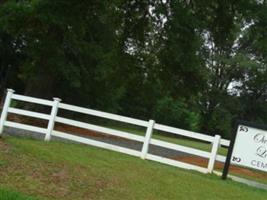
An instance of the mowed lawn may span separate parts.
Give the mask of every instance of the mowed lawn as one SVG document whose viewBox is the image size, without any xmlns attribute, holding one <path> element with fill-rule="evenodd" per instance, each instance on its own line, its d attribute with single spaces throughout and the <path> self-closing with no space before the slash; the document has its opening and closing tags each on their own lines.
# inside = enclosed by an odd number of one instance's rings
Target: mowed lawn
<svg viewBox="0 0 267 200">
<path fill-rule="evenodd" d="M 59 142 L 46 142 L 29 139 L 9 137 L 0 139 L 0 199 L 3 200 L 19 199 L 17 200 L 36 199 L 73 199 L 77 200 L 81 199 L 112 200 L 122 199 L 127 200 L 169 200 L 173 199 L 186 200 L 214 200 L 225 199 L 229 200 L 233 199 L 248 200 L 254 199 L 261 200 L 266 200 L 267 196 L 267 191 L 254 188 L 234 182 L 229 180 L 223 181 L 218 177 L 214 175 L 207 175 L 196 172 L 181 169 L 150 161 L 146 161 L 123 154 L 84 145 Z"/>
</svg>

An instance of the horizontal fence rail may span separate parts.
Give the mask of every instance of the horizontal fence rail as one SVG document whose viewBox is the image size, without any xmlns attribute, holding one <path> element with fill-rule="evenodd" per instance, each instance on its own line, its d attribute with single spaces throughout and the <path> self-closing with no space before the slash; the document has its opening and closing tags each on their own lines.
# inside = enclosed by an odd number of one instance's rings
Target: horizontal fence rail
<svg viewBox="0 0 267 200">
<path fill-rule="evenodd" d="M 208 152 L 200 150 L 193 148 L 180 145 L 163 141 L 156 139 L 151 139 L 151 140 L 150 144 L 174 150 L 179 151 L 190 154 L 206 158 L 209 158 L 210 156 L 210 152 Z"/>
<path fill-rule="evenodd" d="M 4 124 L 5 126 L 10 127 L 17 128 L 29 131 L 40 133 L 45 134 L 47 133 L 47 129 L 34 126 L 30 125 L 27 125 L 19 123 L 8 121 L 7 120 Z"/>
<path fill-rule="evenodd" d="M 222 162 L 224 163 L 226 160 L 226 156 L 218 155 L 217 154 L 216 159 L 217 161 Z"/>
<path fill-rule="evenodd" d="M 154 129 L 167 132 L 181 136 L 192 138 L 208 142 L 212 142 L 214 137 L 206 135 L 194 132 L 181 129 L 159 124 L 156 124 L 154 127 Z"/>
<path fill-rule="evenodd" d="M 59 105 L 59 109 L 60 108 L 71 111 L 95 116 L 99 117 L 113 120 L 127 123 L 135 125 L 144 126 L 142 127 L 147 127 L 148 123 L 149 122 L 145 121 L 128 117 L 118 115 L 100 111 L 90 109 L 77 106 L 70 105 L 68 104 L 62 103 Z"/>
<path fill-rule="evenodd" d="M 72 105 L 63 103 L 61 103 L 61 99 L 55 98 L 51 101 L 22 95 L 14 94 L 14 90 L 8 89 L 0 120 L 0 134 L 2 134 L 4 126 L 30 131 L 36 133 L 44 134 L 46 142 L 50 140 L 51 136 L 102 148 L 115 151 L 150 160 L 186 169 L 198 171 L 204 173 L 212 173 L 214 168 L 215 161 L 225 162 L 226 157 L 218 154 L 218 150 L 220 146 L 229 147 L 229 140 L 222 139 L 219 135 L 212 136 L 172 127 L 156 123 L 154 120 L 146 121 L 124 116 L 109 113 Z M 116 121 L 130 124 L 147 128 L 144 136 L 138 135 L 124 131 L 114 129 L 66 118 L 58 116 L 58 109 L 62 109 L 74 112 L 98 117 Z M 115 137 L 119 137 L 128 140 L 132 140 L 143 144 L 141 151 L 128 148 L 117 145 L 95 140 L 87 137 L 79 136 L 59 131 L 54 129 L 54 123 L 59 123 L 80 128 L 110 135 Z M 150 144 L 161 148 L 165 148 L 204 158 L 209 160 L 207 168 L 191 164 L 152 154 L 149 151 Z M 211 145 L 211 151 L 206 151 L 198 149 L 153 138 L 153 130 L 156 130 L 204 142 Z M 16 114 L 24 116 L 36 118 L 49 121 L 46 128 L 9 121 L 7 119 L 8 113 Z M 43 105 L 51 107 L 51 113 L 49 114 L 42 113 L 16 108 L 10 106 L 12 100 L 14 100 Z"/>
<path fill-rule="evenodd" d="M 178 161 L 163 157 L 150 154 L 148 154 L 147 157 L 148 160 L 150 160 L 158 162 L 169 165 L 177 167 L 184 168 L 182 169 L 194 170 L 198 171 L 202 173 L 208 173 L 208 170 L 206 168 L 197 166 L 195 165 L 190 164 Z"/>
<path fill-rule="evenodd" d="M 230 145 L 230 141 L 225 139 L 222 139 L 221 141 L 221 145 L 227 147 L 231 146 Z"/>
<path fill-rule="evenodd" d="M 71 125 L 77 127 L 86 129 L 91 130 L 98 132 L 105 133 L 115 136 L 133 140 L 137 141 L 142 142 L 144 141 L 144 137 L 132 134 L 125 132 L 112 129 L 86 123 L 74 120 L 72 120 L 60 117 L 56 117 L 55 120 L 57 122 L 63 123 L 69 125 Z"/>
<path fill-rule="evenodd" d="M 33 97 L 24 96 L 24 95 L 13 94 L 12 97 L 12 99 L 17 100 L 28 102 L 32 103 L 39 104 L 47 106 L 51 106 L 53 105 L 53 101 L 41 99 Z"/>
<path fill-rule="evenodd" d="M 111 150 L 113 150 L 119 152 L 124 153 L 135 156 L 140 157 L 140 152 L 138 151 L 127 148 L 117 146 L 117 145 L 108 144 L 103 142 L 97 141 L 90 139 L 82 137 L 69 134 L 64 133 L 59 131 L 53 131 L 52 134 L 53 135 L 57 137 L 59 137 L 65 139 L 90 145 L 106 149 Z"/>
<path fill-rule="evenodd" d="M 15 108 L 10 107 L 8 110 L 9 114 L 10 113 L 21 115 L 27 116 L 35 118 L 43 119 L 48 120 L 50 119 L 50 115 L 46 114 L 39 113 L 37 112 L 29 111 L 21 109 Z"/>
</svg>

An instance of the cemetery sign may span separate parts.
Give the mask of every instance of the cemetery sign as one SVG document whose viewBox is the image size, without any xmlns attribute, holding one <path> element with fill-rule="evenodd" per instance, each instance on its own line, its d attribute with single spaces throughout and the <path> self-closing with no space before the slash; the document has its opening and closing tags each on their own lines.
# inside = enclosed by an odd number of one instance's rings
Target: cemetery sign
<svg viewBox="0 0 267 200">
<path fill-rule="evenodd" d="M 231 141 L 226 160 L 222 177 L 224 179 L 226 179 L 229 169 L 230 164 L 232 164 L 245 167 L 263 171 L 267 172 L 267 128 L 261 125 L 257 125 L 253 123 L 238 121 L 236 131 L 234 134 Z"/>
</svg>

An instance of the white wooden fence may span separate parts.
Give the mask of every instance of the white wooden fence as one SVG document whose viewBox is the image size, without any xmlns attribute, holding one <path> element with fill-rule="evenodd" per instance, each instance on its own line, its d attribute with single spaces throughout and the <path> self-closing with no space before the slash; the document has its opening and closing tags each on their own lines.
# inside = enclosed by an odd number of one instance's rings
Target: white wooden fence
<svg viewBox="0 0 267 200">
<path fill-rule="evenodd" d="M 214 168 L 215 161 L 225 162 L 225 157 L 218 154 L 218 148 L 222 145 L 228 148 L 229 144 L 229 141 L 221 138 L 219 135 L 211 136 L 181 129 L 159 124 L 152 120 L 146 121 L 123 116 L 90 109 L 62 103 L 59 98 L 54 98 L 53 101 L 30 97 L 22 95 L 14 94 L 14 90 L 8 89 L 0 120 L 0 135 L 2 134 L 4 126 L 16 128 L 43 134 L 45 135 L 45 141 L 49 141 L 52 135 L 53 136 L 94 146 L 115 151 L 150 160 L 186 169 L 195 170 L 204 173 L 212 173 Z M 54 130 L 54 123 L 57 122 L 77 127 L 124 138 L 143 143 L 142 150 L 138 151 L 133 149 L 123 147 L 116 145 L 103 142 Z M 85 114 L 113 120 L 126 123 L 140 126 L 146 128 L 145 136 L 141 136 L 126 132 L 74 120 L 61 117 L 57 115 L 58 109 L 62 109 Z M 149 145 L 154 145 L 169 149 L 170 149 L 205 158 L 209 160 L 208 165 L 206 168 L 191 164 L 174 160 L 169 158 L 163 157 L 149 153 Z M 180 145 L 152 138 L 153 130 L 157 130 L 166 132 L 210 143 L 212 147 L 210 152 L 208 152 L 190 147 Z M 7 117 L 8 113 L 12 113 L 25 116 L 47 120 L 48 120 L 48 124 L 47 128 L 43 128 L 10 121 L 7 121 Z M 16 108 L 10 106 L 12 100 L 16 100 L 44 105 L 52 107 L 50 115 Z"/>
</svg>

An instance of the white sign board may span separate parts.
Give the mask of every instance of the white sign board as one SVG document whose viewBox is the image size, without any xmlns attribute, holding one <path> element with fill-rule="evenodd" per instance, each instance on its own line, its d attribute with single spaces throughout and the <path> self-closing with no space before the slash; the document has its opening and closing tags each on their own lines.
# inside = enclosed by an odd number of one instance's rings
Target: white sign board
<svg viewBox="0 0 267 200">
<path fill-rule="evenodd" d="M 260 129 L 242 125 L 239 125 L 237 132 L 232 155 L 231 159 L 231 163 L 234 164 L 251 168 L 267 172 L 267 131 L 265 130 Z"/>
</svg>

